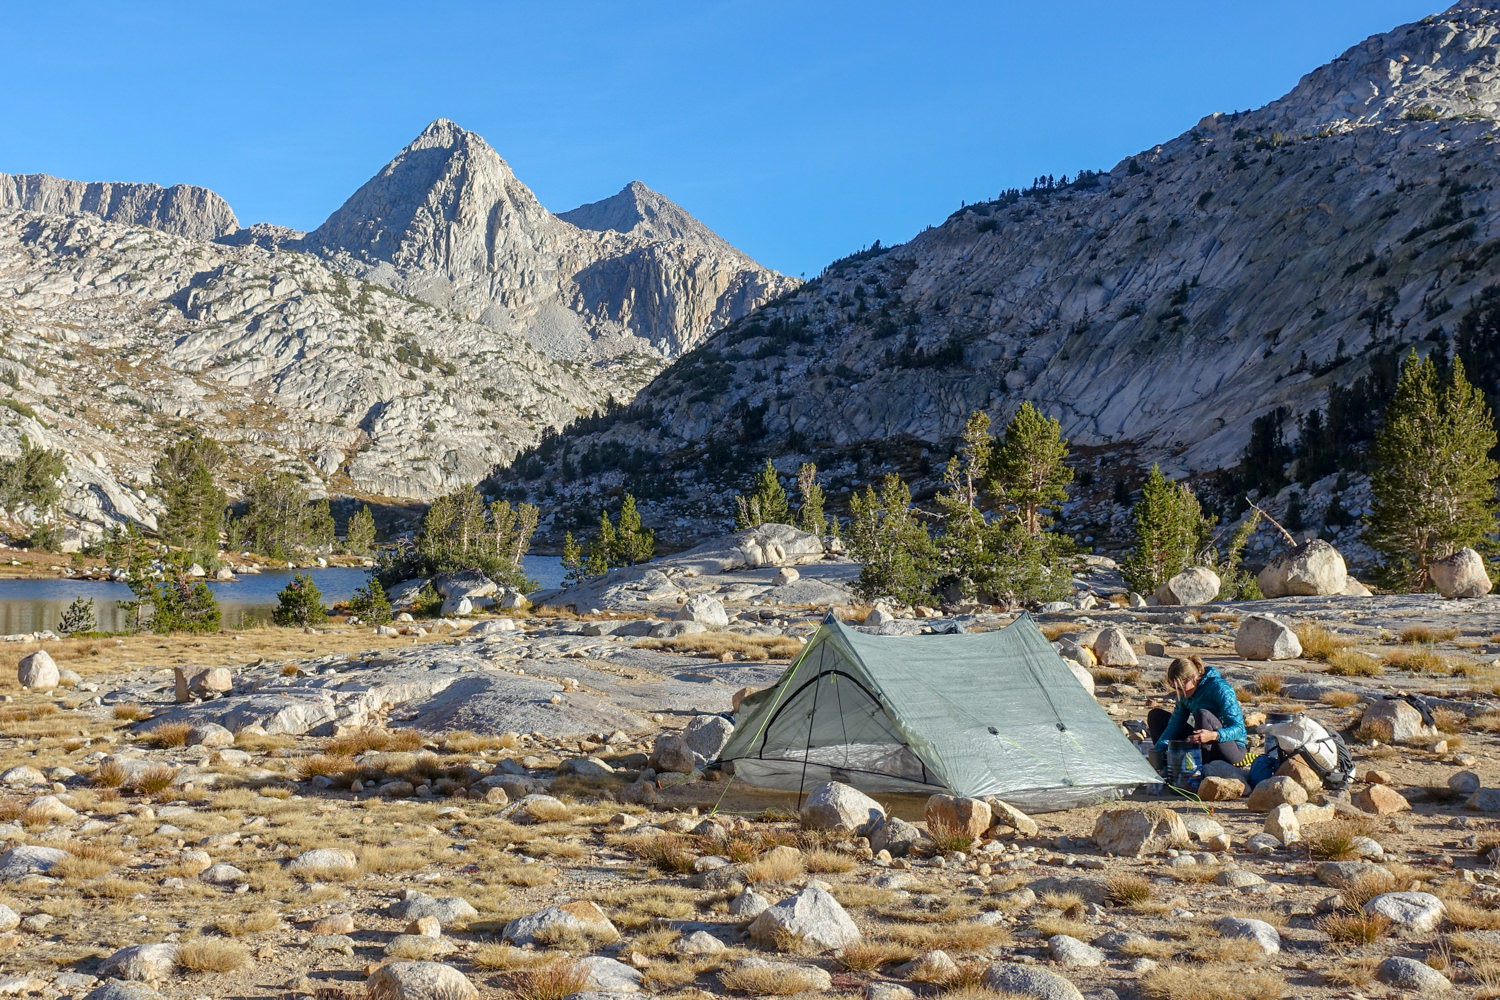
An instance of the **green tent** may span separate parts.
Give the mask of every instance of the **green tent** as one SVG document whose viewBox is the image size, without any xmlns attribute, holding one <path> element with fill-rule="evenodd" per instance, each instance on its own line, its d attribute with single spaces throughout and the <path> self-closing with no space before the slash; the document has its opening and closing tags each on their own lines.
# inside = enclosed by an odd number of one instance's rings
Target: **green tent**
<svg viewBox="0 0 1500 1000">
<path fill-rule="evenodd" d="M 1115 798 L 1132 787 L 1160 780 L 1141 754 L 1072 673 L 1028 614 L 995 632 L 891 637 L 872 635 L 846 627 L 830 615 L 774 687 L 745 696 L 735 717 L 735 731 L 718 762 L 733 762 L 735 774 L 753 785 L 800 790 L 831 779 L 876 792 L 947 792 L 970 797 L 997 796 L 1024 810 L 1047 812 Z"/>
</svg>

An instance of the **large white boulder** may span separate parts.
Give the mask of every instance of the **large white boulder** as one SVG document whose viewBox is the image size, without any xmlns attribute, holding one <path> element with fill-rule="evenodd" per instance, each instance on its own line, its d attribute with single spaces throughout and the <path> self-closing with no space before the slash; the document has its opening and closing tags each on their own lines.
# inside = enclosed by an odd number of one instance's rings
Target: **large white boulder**
<svg viewBox="0 0 1500 1000">
<path fill-rule="evenodd" d="M 830 893 L 814 885 L 810 885 L 798 893 L 766 909 L 748 926 L 749 935 L 755 941 L 775 947 L 802 946 L 821 951 L 836 950 L 858 942 L 863 936 L 845 910 Z"/>
<path fill-rule="evenodd" d="M 677 621 L 694 621 L 711 628 L 722 628 L 728 626 L 728 618 L 722 602 L 717 598 L 707 595 L 697 595 L 688 599 L 674 616 Z"/>
<path fill-rule="evenodd" d="M 1158 587 L 1153 594 L 1160 605 L 1194 605 L 1208 603 L 1217 598 L 1221 585 L 1220 577 L 1206 566 L 1190 567 L 1175 575 Z"/>
<path fill-rule="evenodd" d="M 1138 661 L 1128 638 L 1122 630 L 1113 626 L 1102 629 L 1093 646 L 1093 651 L 1100 665 L 1107 666 L 1136 666 Z"/>
<path fill-rule="evenodd" d="M 835 830 L 864 836 L 885 820 L 885 810 L 878 802 L 851 786 L 837 782 L 825 782 L 811 791 L 800 813 L 801 823 L 805 828 Z"/>
<path fill-rule="evenodd" d="M 1301 656 L 1302 650 L 1298 637 L 1287 625 L 1274 617 L 1263 615 L 1250 615 L 1242 619 L 1235 640 L 1236 653 L 1246 660 L 1270 660 L 1291 659 Z"/>
<path fill-rule="evenodd" d="M 1344 592 L 1349 580 L 1345 560 L 1333 545 L 1323 539 L 1314 539 L 1292 549 L 1282 552 L 1269 561 L 1257 576 L 1257 583 L 1265 598 L 1290 596 L 1334 595 Z"/>
<path fill-rule="evenodd" d="M 44 650 L 39 650 L 20 659 L 17 671 L 18 682 L 24 688 L 35 691 L 50 691 L 57 687 L 60 681 L 60 672 L 52 657 Z"/>
<path fill-rule="evenodd" d="M 1490 593 L 1493 583 L 1488 576 L 1483 558 L 1473 548 L 1465 548 L 1445 558 L 1435 561 L 1429 568 L 1429 576 L 1440 594 L 1446 598 L 1475 598 Z"/>
</svg>

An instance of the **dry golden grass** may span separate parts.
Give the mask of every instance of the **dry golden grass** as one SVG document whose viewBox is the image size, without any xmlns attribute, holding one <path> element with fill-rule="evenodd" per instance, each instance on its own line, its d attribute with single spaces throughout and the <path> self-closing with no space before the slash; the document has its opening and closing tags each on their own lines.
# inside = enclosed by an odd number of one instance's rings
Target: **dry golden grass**
<svg viewBox="0 0 1500 1000">
<path fill-rule="evenodd" d="M 858 867 L 858 862 L 848 855 L 840 852 L 821 848 L 815 848 L 804 851 L 805 866 L 807 871 L 817 873 L 846 873 Z"/>
<path fill-rule="evenodd" d="M 274 734 L 242 731 L 235 736 L 235 747 L 248 752 L 267 753 L 274 751 L 290 749 L 298 744 L 296 738 L 287 734 Z"/>
<path fill-rule="evenodd" d="M 883 924 L 878 931 L 880 938 L 908 947 L 918 953 L 938 949 L 954 954 L 979 952 L 985 949 L 1009 945 L 1013 939 L 1011 930 L 1002 926 L 978 923 L 971 920 L 960 920 L 950 923 L 905 923 Z"/>
<path fill-rule="evenodd" d="M 622 846 L 659 871 L 669 874 L 686 874 L 693 872 L 696 856 L 687 839 L 679 835 L 662 833 L 650 833 L 627 838 Z"/>
<path fill-rule="evenodd" d="M 1249 969 L 1233 964 L 1196 964 L 1191 966 L 1163 965 L 1149 972 L 1140 982 L 1145 995 L 1158 1000 L 1279 1000 L 1292 992 L 1280 974 Z"/>
<path fill-rule="evenodd" d="M 224 973 L 236 971 L 250 965 L 250 956 L 248 951 L 240 942 L 218 938 L 198 937 L 187 939 L 181 942 L 178 962 L 182 967 L 191 971 Z"/>
<path fill-rule="evenodd" d="M 883 907 L 891 905 L 897 891 L 859 883 L 833 884 L 830 892 L 845 908 Z"/>
<path fill-rule="evenodd" d="M 358 849 L 358 868 L 361 874 L 391 874 L 415 870 L 423 867 L 430 861 L 424 855 L 407 847 L 385 847 L 371 846 Z"/>
<path fill-rule="evenodd" d="M 928 834 L 938 853 L 943 854 L 956 851 L 968 852 L 974 844 L 974 837 L 963 827 L 943 820 L 935 819 L 928 822 Z"/>
<path fill-rule="evenodd" d="M 1149 879 L 1142 876 L 1128 873 L 1117 873 L 1106 878 L 1106 894 L 1109 901 L 1117 905 L 1126 906 L 1135 906 L 1151 900 L 1153 893 L 1153 887 Z"/>
<path fill-rule="evenodd" d="M 304 781 L 318 776 L 334 778 L 342 776 L 354 767 L 350 757 L 328 754 L 318 754 L 299 759 L 296 766 L 298 777 Z"/>
<path fill-rule="evenodd" d="M 1454 663 L 1436 652 L 1431 646 L 1419 645 L 1389 651 L 1384 657 L 1385 666 L 1414 673 L 1442 676 L 1450 675 L 1454 669 Z"/>
<path fill-rule="evenodd" d="M 726 632 L 699 632 L 658 639 L 652 638 L 638 640 L 635 644 L 638 648 L 716 658 L 727 654 L 746 661 L 791 660 L 801 653 L 803 640 L 788 636 L 752 636 Z"/>
<path fill-rule="evenodd" d="M 1349 860 L 1358 857 L 1354 844 L 1355 837 L 1370 837 L 1375 831 L 1377 824 L 1367 820 L 1339 819 L 1332 822 L 1311 825 L 1303 832 L 1303 842 L 1313 860 Z"/>
<path fill-rule="evenodd" d="M 1051 914 L 1049 915 L 1038 915 L 1031 920 L 1030 925 L 1037 934 L 1044 938 L 1059 934 L 1086 940 L 1094 934 L 1094 928 L 1085 921 L 1071 918 L 1064 915 Z"/>
<path fill-rule="evenodd" d="M 800 877 L 807 872 L 806 858 L 800 851 L 773 849 L 746 867 L 746 877 L 755 882 L 774 883 L 788 882 Z"/>
<path fill-rule="evenodd" d="M 1368 945 L 1373 944 L 1385 936 L 1389 929 L 1391 921 L 1380 914 L 1366 914 L 1361 912 L 1330 914 L 1318 922 L 1318 926 L 1332 941 L 1356 945 Z"/>
<path fill-rule="evenodd" d="M 262 933 L 278 928 L 282 923 L 280 915 L 275 910 L 263 909 L 254 912 L 223 915 L 215 919 L 213 926 L 216 931 L 226 936 L 233 937 Z"/>
<path fill-rule="evenodd" d="M 1399 641 L 1404 644 L 1431 644 L 1453 640 L 1460 634 L 1458 629 L 1445 627 L 1435 628 L 1425 625 L 1415 625 L 1405 628 L 1398 636 Z"/>
<path fill-rule="evenodd" d="M 479 753 L 489 750 L 505 749 L 510 750 L 518 748 L 520 744 L 520 738 L 514 733 L 496 734 L 478 734 L 468 731 L 454 731 L 443 736 L 442 746 L 447 752 L 467 754 Z"/>
<path fill-rule="evenodd" d="M 1358 956 L 1351 954 L 1342 954 L 1333 958 L 1329 967 L 1320 971 L 1319 976 L 1324 983 L 1337 986 L 1360 987 L 1368 985 L 1373 981 L 1380 958 L 1375 956 Z"/>
<path fill-rule="evenodd" d="M 1302 645 L 1303 657 L 1326 662 L 1336 653 L 1348 649 L 1354 645 L 1353 641 L 1330 631 L 1318 625 L 1309 623 L 1298 626 L 1294 631 Z"/>
<path fill-rule="evenodd" d="M 1137 684 L 1143 675 L 1140 669 L 1123 669 L 1112 667 L 1096 667 L 1090 670 L 1096 683 L 1101 685 L 1116 684 Z"/>
<path fill-rule="evenodd" d="M 586 967 L 573 960 L 554 960 L 549 962 L 532 964 L 513 969 L 505 978 L 505 995 L 513 1000 L 559 1000 L 572 994 L 584 991 L 588 987 L 589 977 Z"/>
<path fill-rule="evenodd" d="M 423 741 L 421 735 L 413 730 L 404 729 L 392 730 L 366 729 L 351 732 L 330 740 L 323 749 L 327 755 L 349 757 L 368 751 L 388 752 L 413 751 L 421 749 Z"/>
<path fill-rule="evenodd" d="M 471 960 L 477 968 L 494 971 L 513 970 L 556 961 L 555 957 L 543 951 L 525 950 L 506 944 L 491 944 L 480 945 L 472 954 Z"/>
<path fill-rule="evenodd" d="M 841 966 L 850 971 L 859 972 L 874 972 L 883 967 L 889 965 L 909 961 L 917 955 L 910 947 L 887 941 L 864 940 L 852 945 L 847 946 L 838 953 L 838 961 Z"/>
<path fill-rule="evenodd" d="M 193 728 L 193 724 L 186 722 L 164 722 L 148 728 L 141 735 L 142 741 L 160 748 L 174 748 L 184 746 Z"/>
<path fill-rule="evenodd" d="M 1337 709 L 1344 709 L 1352 707 L 1361 701 L 1361 695 L 1352 691 L 1326 691 L 1319 700 L 1324 704 Z"/>
<path fill-rule="evenodd" d="M 177 769 L 165 764 L 154 764 L 143 769 L 135 779 L 133 784 L 136 791 L 143 795 L 156 795 L 171 787 L 176 778 L 178 773 Z"/>
<path fill-rule="evenodd" d="M 1073 633 L 1081 632 L 1080 626 L 1070 622 L 1059 622 L 1057 623 L 1045 623 L 1040 625 L 1040 629 L 1049 641 L 1056 641 L 1063 636 Z"/>
<path fill-rule="evenodd" d="M 1326 660 L 1327 665 L 1326 672 L 1332 676 L 1353 677 L 1379 677 L 1384 671 L 1384 665 L 1381 660 L 1352 649 L 1344 649 L 1331 654 Z"/>
<path fill-rule="evenodd" d="M 1285 679 L 1281 674 L 1269 672 L 1258 672 L 1254 677 L 1253 681 L 1254 689 L 1258 695 L 1265 697 L 1275 697 L 1280 695 L 1285 685 Z"/>
<path fill-rule="evenodd" d="M 117 720 L 129 722 L 142 721 L 151 717 L 153 713 L 139 704 L 132 703 L 128 704 L 120 704 L 113 706 L 112 717 Z"/>
<path fill-rule="evenodd" d="M 785 963 L 774 963 L 767 967 L 737 965 L 719 972 L 720 983 L 727 990 L 759 996 L 788 996 L 816 990 L 820 987 L 821 979 L 814 970 L 790 965 Z"/>
</svg>

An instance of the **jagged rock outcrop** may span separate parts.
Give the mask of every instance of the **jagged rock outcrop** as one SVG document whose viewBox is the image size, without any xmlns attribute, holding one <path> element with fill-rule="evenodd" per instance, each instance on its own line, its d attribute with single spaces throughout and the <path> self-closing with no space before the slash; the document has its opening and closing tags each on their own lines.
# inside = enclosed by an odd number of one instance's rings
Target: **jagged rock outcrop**
<svg viewBox="0 0 1500 1000">
<path fill-rule="evenodd" d="M 551 214 L 483 138 L 441 118 L 432 124 L 298 245 L 327 258 L 333 265 L 430 301 L 502 330 L 518 332 L 551 355 L 600 359 L 640 350 L 671 358 L 719 328 L 796 285 L 795 281 L 760 267 L 663 196 L 635 181 L 614 197 L 558 215 Z"/>
<path fill-rule="evenodd" d="M 1129 467 L 1159 461 L 1174 475 L 1234 466 L 1245 450 L 1255 418 L 1285 405 L 1292 436 L 1298 414 L 1326 404 L 1331 386 L 1347 386 L 1367 370 L 1371 357 L 1451 332 L 1472 300 L 1495 280 L 1500 248 L 1500 196 L 1491 187 L 1499 144 L 1492 115 L 1500 101 L 1500 3 L 1462 3 L 1440 15 L 1372 37 L 1306 77 L 1285 97 L 1258 111 L 1209 117 L 1182 135 L 1100 173 L 967 207 L 902 246 L 869 250 L 830 265 L 819 279 L 734 325 L 663 372 L 610 426 L 565 438 L 536 477 L 551 482 L 582 454 L 664 456 L 650 468 L 658 523 L 723 510 L 762 446 L 790 473 L 801 459 L 821 454 L 826 489 L 872 481 L 872 456 L 912 476 L 912 454 L 927 455 L 926 482 L 935 483 L 945 455 L 973 409 L 1003 421 L 1026 399 L 1058 418 L 1074 447 L 1089 447 L 1090 475 L 1108 484 Z M 594 466 L 568 497 L 621 487 L 627 472 Z"/>
<path fill-rule="evenodd" d="M 45 174 L 0 174 L 0 211 L 17 210 L 60 215 L 88 213 L 122 225 L 139 225 L 195 240 L 209 240 L 236 231 L 240 225 L 230 206 L 215 192 L 199 186 L 178 184 L 165 188 L 153 183 L 85 182 L 60 178 Z"/>
</svg>

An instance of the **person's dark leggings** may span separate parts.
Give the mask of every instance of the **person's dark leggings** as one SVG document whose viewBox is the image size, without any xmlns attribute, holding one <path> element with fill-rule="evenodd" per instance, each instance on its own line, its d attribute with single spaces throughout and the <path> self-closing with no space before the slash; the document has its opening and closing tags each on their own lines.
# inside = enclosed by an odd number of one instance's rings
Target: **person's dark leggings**
<svg viewBox="0 0 1500 1000">
<path fill-rule="evenodd" d="M 1247 749 L 1245 744 L 1240 742 L 1215 742 L 1202 745 L 1202 756 L 1204 764 L 1217 760 L 1223 760 L 1233 765 L 1239 765 L 1246 755 Z M 1172 712 L 1160 708 L 1149 710 L 1146 721 L 1148 733 L 1154 743 L 1166 731 Z M 1202 709 L 1187 715 L 1188 731 L 1203 729 L 1218 731 L 1221 727 L 1220 721 L 1215 714 L 1207 710 Z"/>
</svg>

